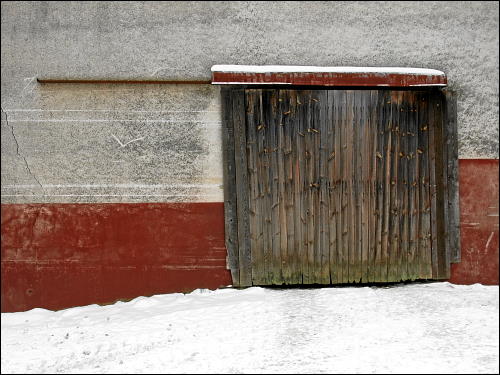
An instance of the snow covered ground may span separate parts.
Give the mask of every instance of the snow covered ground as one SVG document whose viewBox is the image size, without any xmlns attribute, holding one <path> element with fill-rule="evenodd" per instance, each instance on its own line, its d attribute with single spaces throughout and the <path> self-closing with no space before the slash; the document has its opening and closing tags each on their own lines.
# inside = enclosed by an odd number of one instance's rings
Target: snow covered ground
<svg viewBox="0 0 500 375">
<path fill-rule="evenodd" d="M 309 373 L 499 373 L 499 286 L 461 286 L 441 282 L 400 285 L 389 287 L 347 287 L 296 289 L 271 289 L 254 287 L 243 290 L 225 289 L 214 291 L 198 290 L 190 294 L 173 294 L 137 298 L 129 302 L 105 306 L 92 305 L 53 312 L 41 308 L 19 313 L 1 314 L 1 373 Z"/>
</svg>

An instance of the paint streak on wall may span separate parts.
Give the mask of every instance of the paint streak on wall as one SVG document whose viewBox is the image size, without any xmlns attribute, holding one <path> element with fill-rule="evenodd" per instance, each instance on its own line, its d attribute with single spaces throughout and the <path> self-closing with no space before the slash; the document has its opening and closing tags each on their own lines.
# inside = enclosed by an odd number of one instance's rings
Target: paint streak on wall
<svg viewBox="0 0 500 375">
<path fill-rule="evenodd" d="M 459 160 L 459 170 L 461 226 L 461 262 L 457 264 L 452 264 L 450 281 L 459 284 L 467 284 L 478 283 L 495 285 L 499 283 L 499 160 L 492 159 L 474 160 Z"/>
</svg>

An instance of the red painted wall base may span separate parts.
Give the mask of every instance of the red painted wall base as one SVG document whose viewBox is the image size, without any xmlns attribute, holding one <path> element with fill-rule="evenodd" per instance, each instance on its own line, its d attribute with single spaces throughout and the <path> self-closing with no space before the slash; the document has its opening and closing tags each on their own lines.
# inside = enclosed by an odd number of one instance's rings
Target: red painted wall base
<svg viewBox="0 0 500 375">
<path fill-rule="evenodd" d="M 187 292 L 199 288 L 215 289 L 232 283 L 230 273 L 226 268 L 226 251 L 224 241 L 223 203 L 213 203 L 165 204 L 6 204 L 1 208 L 2 234 L 1 247 L 2 265 L 1 312 L 23 311 L 36 307 L 56 309 L 95 303 L 111 303 L 119 299 L 128 299 L 143 295 L 150 295 L 174 292 Z"/>
<path fill-rule="evenodd" d="M 54 310 L 95 303 L 111 303 L 117 300 L 171 292 L 186 292 L 199 288 L 216 288 L 231 284 L 230 272 L 226 268 L 226 251 L 224 243 L 223 203 L 155 203 L 151 204 L 3 204 L 1 208 L 1 281 L 1 312 L 22 311 L 38 307 Z M 498 247 L 499 241 L 498 218 L 498 160 L 460 160 L 460 190 L 462 263 L 452 265 L 451 282 L 462 284 L 480 283 L 487 284 L 498 284 Z"/>
<path fill-rule="evenodd" d="M 461 284 L 468 284 L 479 283 L 487 285 L 499 285 L 499 279 L 499 161 L 491 159 L 459 160 L 460 225 L 461 237 L 461 263 L 452 264 L 450 282 Z"/>
</svg>

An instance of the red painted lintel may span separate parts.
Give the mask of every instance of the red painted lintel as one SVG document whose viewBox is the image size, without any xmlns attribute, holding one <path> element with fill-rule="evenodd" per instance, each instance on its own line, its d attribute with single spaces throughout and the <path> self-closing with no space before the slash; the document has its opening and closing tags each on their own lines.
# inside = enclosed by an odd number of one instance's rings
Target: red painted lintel
<svg viewBox="0 0 500 375">
<path fill-rule="evenodd" d="M 445 75 L 385 73 L 369 72 L 362 73 L 342 72 L 315 72 L 311 73 L 299 72 L 277 73 L 235 72 L 226 72 L 214 71 L 212 74 L 212 84 L 281 84 L 294 85 L 317 86 L 329 86 L 394 87 L 438 86 L 443 87 L 447 85 L 447 79 Z"/>
</svg>

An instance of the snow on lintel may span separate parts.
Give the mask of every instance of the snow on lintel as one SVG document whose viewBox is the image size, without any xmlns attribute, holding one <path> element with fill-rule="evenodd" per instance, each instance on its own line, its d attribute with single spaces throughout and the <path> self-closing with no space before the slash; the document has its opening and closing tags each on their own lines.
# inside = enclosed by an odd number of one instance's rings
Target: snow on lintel
<svg viewBox="0 0 500 375">
<path fill-rule="evenodd" d="M 367 73 L 402 74 L 415 74 L 426 75 L 445 76 L 445 73 L 441 71 L 432 69 L 396 67 L 351 67 L 347 66 L 329 67 L 307 66 L 265 65 L 214 65 L 210 68 L 212 72 L 256 73 Z"/>
<path fill-rule="evenodd" d="M 215 65 L 211 67 L 213 84 L 283 84 L 329 86 L 374 86 L 397 87 L 424 86 L 446 86 L 447 80 L 445 73 L 439 70 L 418 68 L 386 67 L 328 67 L 306 66 L 278 66 L 274 65 L 262 66 L 236 65 Z"/>
</svg>

